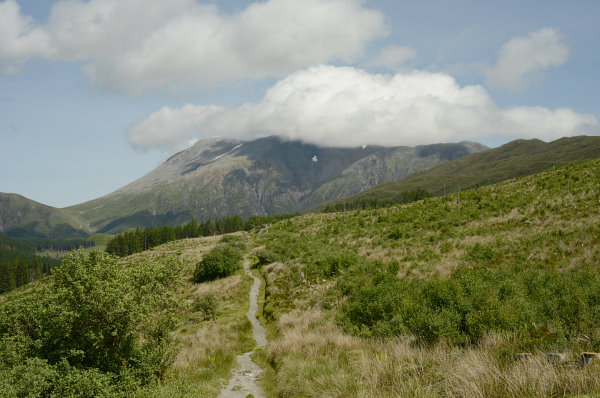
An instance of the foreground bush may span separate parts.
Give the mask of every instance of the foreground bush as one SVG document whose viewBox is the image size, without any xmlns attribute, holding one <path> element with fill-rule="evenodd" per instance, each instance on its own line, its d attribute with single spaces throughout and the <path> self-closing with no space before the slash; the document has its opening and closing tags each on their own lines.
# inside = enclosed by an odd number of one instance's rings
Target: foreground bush
<svg viewBox="0 0 600 398">
<path fill-rule="evenodd" d="M 217 247 L 205 254 L 202 260 L 197 263 L 194 275 L 194 280 L 199 283 L 201 282 L 213 280 L 231 275 L 239 269 L 241 268 L 241 264 L 243 259 L 241 253 L 236 248 L 229 245 Z"/>
<path fill-rule="evenodd" d="M 65 257 L 62 265 L 53 271 L 54 277 L 47 284 L 0 305 L 0 377 L 3 382 L 2 391 L 9 397 L 67 396 L 72 397 L 107 396 L 130 396 L 137 390 L 146 386 L 155 386 L 175 358 L 176 347 L 169 333 L 174 326 L 174 319 L 168 314 L 175 304 L 171 297 L 172 289 L 179 279 L 182 262 L 172 257 L 159 262 L 147 261 L 140 264 L 123 265 L 117 262 L 117 258 L 105 253 L 76 251 Z"/>
</svg>

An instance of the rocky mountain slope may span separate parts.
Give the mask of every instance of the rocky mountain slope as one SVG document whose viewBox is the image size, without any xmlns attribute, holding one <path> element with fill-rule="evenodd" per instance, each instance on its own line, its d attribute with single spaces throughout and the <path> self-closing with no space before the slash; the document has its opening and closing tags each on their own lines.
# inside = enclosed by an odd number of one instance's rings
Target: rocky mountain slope
<svg viewBox="0 0 600 398">
<path fill-rule="evenodd" d="M 115 233 L 130 227 L 184 222 L 193 218 L 200 220 L 238 214 L 243 216 L 298 212 L 322 202 L 354 194 L 383 182 L 398 180 L 416 171 L 430 168 L 440 163 L 486 149 L 483 145 L 470 142 L 409 147 L 396 147 L 388 148 L 372 146 L 353 148 L 324 148 L 292 141 L 284 141 L 272 136 L 246 142 L 212 138 L 201 141 L 186 150 L 174 155 L 156 169 L 139 179 L 109 195 L 66 209 L 76 217 L 88 220 L 91 231 Z"/>
</svg>

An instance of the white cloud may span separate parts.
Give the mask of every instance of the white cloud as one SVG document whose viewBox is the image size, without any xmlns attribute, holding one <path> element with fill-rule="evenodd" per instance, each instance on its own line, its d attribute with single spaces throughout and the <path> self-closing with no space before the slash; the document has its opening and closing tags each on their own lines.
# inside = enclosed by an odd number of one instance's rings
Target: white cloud
<svg viewBox="0 0 600 398">
<path fill-rule="evenodd" d="M 19 73 L 23 65 L 29 58 L 38 56 L 45 57 L 51 56 L 53 52 L 46 32 L 42 29 L 34 25 L 32 18 L 21 15 L 19 4 L 14 0 L 8 0 L 0 3 L 0 76 L 10 74 Z"/>
<path fill-rule="evenodd" d="M 212 136 L 225 136 L 245 138 L 271 134 L 324 146 L 397 145 L 413 145 L 470 139 L 477 140 L 494 137 L 555 139 L 564 136 L 598 131 L 598 122 L 593 115 L 580 113 L 564 108 L 554 110 L 538 107 L 498 108 L 482 86 L 460 86 L 448 74 L 417 71 L 392 75 L 369 74 L 363 70 L 348 67 L 319 66 L 296 72 L 281 80 L 269 89 L 261 101 L 232 107 L 188 105 L 180 109 L 164 108 L 133 125 L 127 134 L 131 144 L 140 149 L 155 148 L 172 149 L 183 143 Z"/>
<path fill-rule="evenodd" d="M 401 69 L 407 61 L 413 59 L 416 55 L 416 51 L 413 47 L 392 45 L 382 49 L 381 51 L 369 64 L 373 66 L 380 66 L 393 71 L 397 71 Z"/>
<path fill-rule="evenodd" d="M 558 32 L 551 28 L 544 28 L 529 34 L 527 37 L 514 37 L 501 47 L 496 64 L 489 68 L 486 72 L 488 81 L 491 85 L 512 90 L 522 90 L 531 83 L 539 80 L 546 69 L 559 66 L 565 63 L 569 55 L 569 48 L 562 41 Z"/>
<path fill-rule="evenodd" d="M 12 52 L 5 50 L 0 65 L 22 62 L 29 57 L 37 56 L 66 61 L 88 61 L 85 71 L 97 86 L 111 90 L 133 94 L 153 92 L 172 92 L 210 88 L 236 79 L 281 76 L 306 66 L 338 60 L 350 61 L 360 56 L 367 43 L 388 33 L 383 14 L 364 6 L 365 0 L 270 0 L 252 3 L 246 8 L 233 14 L 223 14 L 216 6 L 200 4 L 197 0 L 60 0 L 53 7 L 48 21 L 43 27 L 33 30 L 27 26 L 31 19 L 20 14 L 14 0 L 8 0 L 0 5 L 10 11 L 5 17 L 10 24 L 22 27 L 10 31 L 3 41 L 15 48 Z M 30 41 L 38 45 L 46 39 L 56 51 L 46 53 L 32 50 Z"/>
<path fill-rule="evenodd" d="M 132 126 L 128 134 L 128 139 L 133 146 L 140 148 L 165 147 L 172 150 L 178 148 L 182 145 L 196 142 L 197 138 L 191 133 L 196 130 L 198 126 L 211 123 L 211 118 L 221 114 L 227 109 L 216 105 L 202 106 L 187 105 L 179 109 L 173 109 L 166 106 L 153 114 Z"/>
</svg>

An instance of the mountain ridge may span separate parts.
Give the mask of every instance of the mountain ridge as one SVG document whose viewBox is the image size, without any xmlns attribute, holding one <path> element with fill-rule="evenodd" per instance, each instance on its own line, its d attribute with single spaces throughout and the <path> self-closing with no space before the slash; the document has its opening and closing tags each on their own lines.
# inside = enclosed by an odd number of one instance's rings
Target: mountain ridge
<svg viewBox="0 0 600 398">
<path fill-rule="evenodd" d="M 214 138 L 200 141 L 186 150 L 173 155 L 159 167 L 137 180 L 104 197 L 69 208 L 90 221 L 91 228 L 100 232 L 112 233 L 124 228 L 142 225 L 153 225 L 159 222 L 179 223 L 194 218 L 198 220 L 228 216 L 238 214 L 245 218 L 254 215 L 289 213 L 302 211 L 324 200 L 346 196 L 370 187 L 380 182 L 397 180 L 417 170 L 428 168 L 448 159 L 459 157 L 488 147 L 475 143 L 442 144 L 414 147 L 384 147 L 372 146 L 353 148 L 324 148 L 271 136 L 249 141 L 239 141 Z"/>
<path fill-rule="evenodd" d="M 323 201 L 354 194 L 384 181 L 395 181 L 417 170 L 426 169 L 445 161 L 486 149 L 483 145 L 471 142 L 425 145 L 414 147 L 391 147 L 369 146 L 353 148 L 326 148 L 271 136 L 248 141 L 231 140 L 220 138 L 209 138 L 198 142 L 186 150 L 174 154 L 154 170 L 111 193 L 90 201 L 61 209 L 47 207 L 44 212 L 38 213 L 38 224 L 29 224 L 23 232 L 40 235 L 59 234 L 49 226 L 64 220 L 76 230 L 73 234 L 101 232 L 114 233 L 130 228 L 182 223 L 194 218 L 199 221 L 210 218 L 215 219 L 237 214 L 245 218 L 254 215 L 289 213 L 303 211 Z M 22 227 L 23 223 L 13 217 L 0 231 L 10 232 Z M 11 218 L 6 213 L 16 214 L 7 208 L 0 214 L 0 218 Z"/>
<path fill-rule="evenodd" d="M 419 189 L 424 189 L 437 196 L 457 191 L 459 188 L 464 189 L 490 184 L 511 178 L 531 174 L 545 170 L 554 166 L 558 167 L 574 161 L 600 157 L 600 136 L 577 136 L 575 137 L 564 137 L 547 143 L 538 139 L 525 140 L 521 139 L 512 141 L 499 147 L 471 154 L 461 158 L 437 165 L 430 169 L 415 173 L 399 181 L 382 183 L 372 188 L 339 200 L 324 202 L 312 208 L 313 212 L 327 207 L 334 208 L 340 205 L 354 203 L 374 201 L 393 202 L 399 199 L 402 193 Z"/>
</svg>

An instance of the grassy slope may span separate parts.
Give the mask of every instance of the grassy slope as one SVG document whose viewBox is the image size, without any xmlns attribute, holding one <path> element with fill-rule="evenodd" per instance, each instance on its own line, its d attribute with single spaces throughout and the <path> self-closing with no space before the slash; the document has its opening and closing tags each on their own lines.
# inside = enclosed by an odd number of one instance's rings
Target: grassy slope
<svg viewBox="0 0 600 398">
<path fill-rule="evenodd" d="M 418 172 L 397 182 L 380 184 L 373 188 L 349 197 L 319 205 L 318 209 L 322 208 L 329 204 L 349 202 L 365 199 L 395 200 L 401 193 L 422 188 L 437 196 L 467 188 L 485 185 L 524 175 L 528 175 L 545 170 L 554 166 L 558 167 L 573 161 L 600 157 L 600 137 L 592 136 L 578 136 L 580 137 L 563 138 L 549 143 L 545 143 L 539 140 L 519 140 L 513 141 L 500 147 L 477 153 L 439 165 L 429 170 Z"/>
<path fill-rule="evenodd" d="M 222 237 L 214 237 L 187 239 L 168 243 L 148 251 L 121 259 L 124 264 L 141 262 L 145 258 L 159 258 L 165 255 L 179 255 L 184 259 L 185 271 L 178 290 L 174 292 L 180 305 L 176 315 L 179 320 L 179 327 L 174 332 L 180 343 L 180 351 L 174 363 L 165 376 L 162 387 L 153 389 L 150 396 L 158 398 L 183 397 L 218 397 L 221 385 L 226 385 L 231 375 L 232 368 L 236 366 L 236 355 L 249 351 L 254 347 L 251 326 L 245 315 L 248 309 L 248 295 L 252 281 L 241 270 L 232 276 L 211 282 L 197 284 L 192 281 L 193 270 L 204 254 L 219 243 Z M 0 296 L 0 303 L 33 291 L 40 286 L 49 283 L 51 276 L 16 289 Z M 217 312 L 216 316 L 207 317 L 198 304 L 199 298 L 210 295 L 215 298 Z M 245 233 L 236 233 L 245 237 Z"/>
<path fill-rule="evenodd" d="M 398 260 L 398 277 L 419 278 L 447 277 L 458 266 L 476 266 L 469 254 L 477 244 L 491 248 L 498 268 L 524 263 L 532 268 L 565 270 L 599 266 L 600 257 L 600 159 L 461 192 L 446 196 L 384 209 L 326 214 L 308 214 L 273 226 L 268 233 L 256 236 L 256 245 L 280 254 L 282 261 L 262 267 L 262 272 L 267 282 L 265 316 L 277 333 L 262 360 L 273 367 L 267 384 L 276 396 L 329 396 L 333 397 L 434 396 L 467 397 L 518 396 L 577 396 L 600 393 L 600 372 L 596 366 L 582 370 L 574 366 L 555 366 L 544 360 L 543 354 L 536 354 L 531 362 L 516 362 L 511 358 L 519 346 L 516 336 L 491 334 L 482 339 L 477 347 L 465 350 L 442 342 L 428 347 L 416 346 L 410 336 L 380 340 L 363 339 L 344 333 L 337 322 L 346 298 L 336 290 L 336 284 L 353 268 L 332 270 L 330 259 L 357 258 L 361 261 L 382 261 L 381 267 Z M 574 352 L 591 348 L 583 336 L 581 342 L 574 341 L 557 348 L 576 358 Z"/>
<path fill-rule="evenodd" d="M 217 397 L 221 386 L 227 384 L 232 368 L 236 366 L 236 355 L 249 351 L 254 347 L 251 326 L 245 315 L 248 308 L 248 297 L 251 281 L 241 270 L 232 276 L 215 281 L 196 284 L 191 279 L 195 265 L 205 253 L 218 244 L 222 237 L 215 237 L 188 239 L 168 243 L 148 251 L 124 258 L 124 262 L 134 262 L 143 258 L 170 254 L 181 255 L 186 265 L 185 278 L 182 282 L 180 290 L 176 292 L 181 308 L 177 315 L 180 325 L 175 334 L 181 343 L 181 349 L 173 365 L 166 375 L 164 383 L 156 392 L 156 397 Z M 215 317 L 205 317 L 197 304 L 198 299 L 209 294 L 216 298 L 218 313 Z"/>
<path fill-rule="evenodd" d="M 75 213 L 64 209 L 59 209 L 36 202 L 20 195 L 14 194 L 0 193 L 0 222 L 5 233 L 9 233 L 18 236 L 40 236 L 54 238 L 77 237 L 84 237 L 90 232 L 86 222 Z"/>
</svg>

